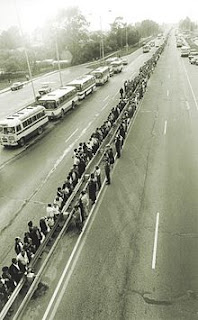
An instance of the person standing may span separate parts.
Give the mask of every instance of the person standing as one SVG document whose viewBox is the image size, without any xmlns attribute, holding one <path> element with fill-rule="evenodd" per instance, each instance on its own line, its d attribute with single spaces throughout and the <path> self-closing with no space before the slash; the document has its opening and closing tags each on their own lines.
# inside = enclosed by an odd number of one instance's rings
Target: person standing
<svg viewBox="0 0 198 320">
<path fill-rule="evenodd" d="M 84 216 L 85 218 L 88 217 L 89 209 L 89 198 L 88 194 L 84 189 L 81 193 L 80 200 L 81 198 L 82 207 L 83 205 Z"/>
<path fill-rule="evenodd" d="M 98 165 L 97 167 L 96 165 L 95 170 L 95 174 L 97 186 L 98 192 L 100 190 L 101 186 L 101 171 Z"/>
<path fill-rule="evenodd" d="M 115 146 L 117 154 L 117 158 L 120 158 L 121 156 L 121 141 L 120 136 L 118 133 L 116 136 L 115 142 Z"/>
<path fill-rule="evenodd" d="M 106 160 L 105 163 L 104 167 L 105 171 L 106 179 L 106 184 L 109 185 L 110 185 L 111 182 L 110 177 L 110 165 L 109 161 Z"/>
<path fill-rule="evenodd" d="M 93 172 L 90 177 L 90 180 L 88 186 L 89 198 L 92 202 L 92 206 L 95 203 L 96 199 L 96 193 L 97 187 L 95 179 Z"/>
<path fill-rule="evenodd" d="M 16 258 L 12 258 L 12 263 L 9 268 L 9 271 L 8 271 L 11 276 L 12 280 L 16 282 L 18 284 L 23 275 L 23 273 L 21 271 Z"/>
</svg>

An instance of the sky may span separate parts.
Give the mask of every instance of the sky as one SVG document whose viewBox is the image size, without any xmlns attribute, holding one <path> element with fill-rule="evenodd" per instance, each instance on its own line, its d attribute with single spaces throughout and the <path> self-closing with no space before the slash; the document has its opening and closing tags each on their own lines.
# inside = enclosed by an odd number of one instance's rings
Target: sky
<svg viewBox="0 0 198 320">
<path fill-rule="evenodd" d="M 0 31 L 5 30 L 14 25 L 18 25 L 17 12 L 24 32 L 32 32 L 36 27 L 40 26 L 42 27 L 46 21 L 56 15 L 57 11 L 62 8 L 66 8 L 69 6 L 78 6 L 82 13 L 90 23 L 90 29 L 94 30 L 107 29 L 110 23 L 112 23 L 117 16 L 122 16 L 124 22 L 131 23 L 140 22 L 145 19 L 150 19 L 160 24 L 165 23 L 176 23 L 187 16 L 194 22 L 198 22 L 198 0 L 146 0 L 139 0 L 135 1 L 131 0 L 101 0 L 97 1 L 93 0 L 74 0 L 70 1 L 66 0 L 0 0 Z"/>
</svg>

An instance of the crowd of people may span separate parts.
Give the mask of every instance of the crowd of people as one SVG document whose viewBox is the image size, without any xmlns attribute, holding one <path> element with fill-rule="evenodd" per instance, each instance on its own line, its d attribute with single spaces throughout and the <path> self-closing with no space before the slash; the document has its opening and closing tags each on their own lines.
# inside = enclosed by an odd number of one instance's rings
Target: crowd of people
<svg viewBox="0 0 198 320">
<path fill-rule="evenodd" d="M 16 237 L 14 247 L 16 256 L 12 260 L 10 266 L 3 266 L 0 278 L 0 299 L 2 306 L 6 303 L 16 286 L 24 275 L 34 275 L 30 267 L 30 263 L 39 247 L 54 225 L 63 208 L 68 200 L 85 171 L 92 158 L 95 156 L 101 144 L 107 136 L 111 129 L 119 118 L 119 125 L 114 141 L 110 144 L 106 145 L 102 163 L 103 169 L 102 173 L 104 174 L 107 186 L 111 184 L 111 170 L 114 164 L 116 157 L 121 158 L 122 149 L 131 118 L 133 117 L 135 111 L 147 88 L 147 83 L 165 46 L 165 42 L 140 69 L 138 75 L 132 80 L 125 80 L 123 88 L 120 89 L 120 100 L 118 104 L 111 109 L 106 121 L 93 132 L 88 142 L 80 142 L 78 147 L 73 150 L 73 165 L 62 185 L 57 188 L 53 203 L 49 203 L 46 208 L 46 215 L 40 219 L 38 226 L 29 221 L 27 225 L 28 230 L 24 234 L 23 239 Z M 101 169 L 98 164 L 94 169 L 89 178 L 87 187 L 82 190 L 78 199 L 73 209 L 73 221 L 77 229 L 81 232 L 85 221 L 89 214 L 90 208 L 95 204 L 97 197 L 102 185 Z M 121 119 L 119 117 L 122 112 L 123 111 Z"/>
</svg>

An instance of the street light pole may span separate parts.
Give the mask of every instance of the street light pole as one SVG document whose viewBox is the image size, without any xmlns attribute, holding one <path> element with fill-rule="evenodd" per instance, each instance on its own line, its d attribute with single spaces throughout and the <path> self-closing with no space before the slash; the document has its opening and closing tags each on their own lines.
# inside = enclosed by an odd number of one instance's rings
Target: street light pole
<svg viewBox="0 0 198 320">
<path fill-rule="evenodd" d="M 23 43 L 25 55 L 28 68 L 29 75 L 31 84 L 34 97 L 35 101 L 36 99 L 36 95 L 34 86 L 32 78 L 32 74 L 30 64 L 29 59 L 26 48 L 24 40 L 24 36 L 21 25 L 20 17 L 18 11 L 17 4 L 16 0 L 15 1 L 15 6 L 17 17 L 20 33 L 23 40 Z"/>
<path fill-rule="evenodd" d="M 127 22 L 126 25 L 126 51 L 128 54 L 128 35 Z"/>
<path fill-rule="evenodd" d="M 57 33 L 56 26 L 55 29 L 55 39 L 56 49 L 56 53 L 58 64 L 59 75 L 61 86 L 63 86 L 62 76 L 61 71 L 60 61 L 59 52 L 58 46 Z"/>
<path fill-rule="evenodd" d="M 102 20 L 100 15 L 100 22 L 101 36 L 101 59 L 104 63 L 104 41 L 103 37 L 102 24 Z"/>
</svg>

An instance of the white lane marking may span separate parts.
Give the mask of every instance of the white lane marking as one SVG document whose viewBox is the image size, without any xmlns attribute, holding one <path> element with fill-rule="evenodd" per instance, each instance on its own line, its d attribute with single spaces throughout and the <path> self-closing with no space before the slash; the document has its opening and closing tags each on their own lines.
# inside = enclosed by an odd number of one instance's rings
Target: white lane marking
<svg viewBox="0 0 198 320">
<path fill-rule="evenodd" d="M 105 102 L 109 97 L 109 94 L 103 101 Z"/>
<path fill-rule="evenodd" d="M 136 72 L 133 72 L 131 76 L 131 78 L 136 75 Z"/>
<path fill-rule="evenodd" d="M 183 66 L 186 76 L 190 89 L 192 94 L 195 105 L 196 105 L 196 109 L 198 110 L 198 106 L 194 92 L 192 88 L 192 86 L 189 79 L 186 68 L 185 67 L 183 60 L 182 59 Z"/>
<path fill-rule="evenodd" d="M 170 73 L 168 76 L 169 80 L 170 78 Z"/>
<path fill-rule="evenodd" d="M 118 91 L 117 93 L 113 95 L 112 99 L 114 99 L 119 93 Z"/>
<path fill-rule="evenodd" d="M 103 110 L 107 107 L 108 103 L 106 103 L 102 108 L 101 110 Z"/>
<path fill-rule="evenodd" d="M 74 134 L 75 136 L 75 134 L 78 130 L 78 127 L 65 141 L 66 142 L 68 142 L 71 138 Z"/>
<path fill-rule="evenodd" d="M 186 102 L 186 109 L 189 110 L 190 110 L 190 106 L 188 101 L 184 101 Z"/>
<path fill-rule="evenodd" d="M 167 90 L 167 98 L 169 95 L 169 90 Z"/>
<path fill-rule="evenodd" d="M 158 235 L 159 219 L 159 212 L 157 212 L 156 217 L 155 235 L 154 240 L 153 254 L 152 263 L 152 269 L 155 269 L 156 265 L 157 249 Z"/>
<path fill-rule="evenodd" d="M 167 120 L 165 120 L 164 125 L 164 135 L 166 135 L 167 129 Z"/>
<path fill-rule="evenodd" d="M 87 130 L 91 125 L 93 122 L 94 121 L 90 121 L 87 126 L 87 127 L 83 129 L 79 137 L 79 138 L 82 137 Z"/>
</svg>

